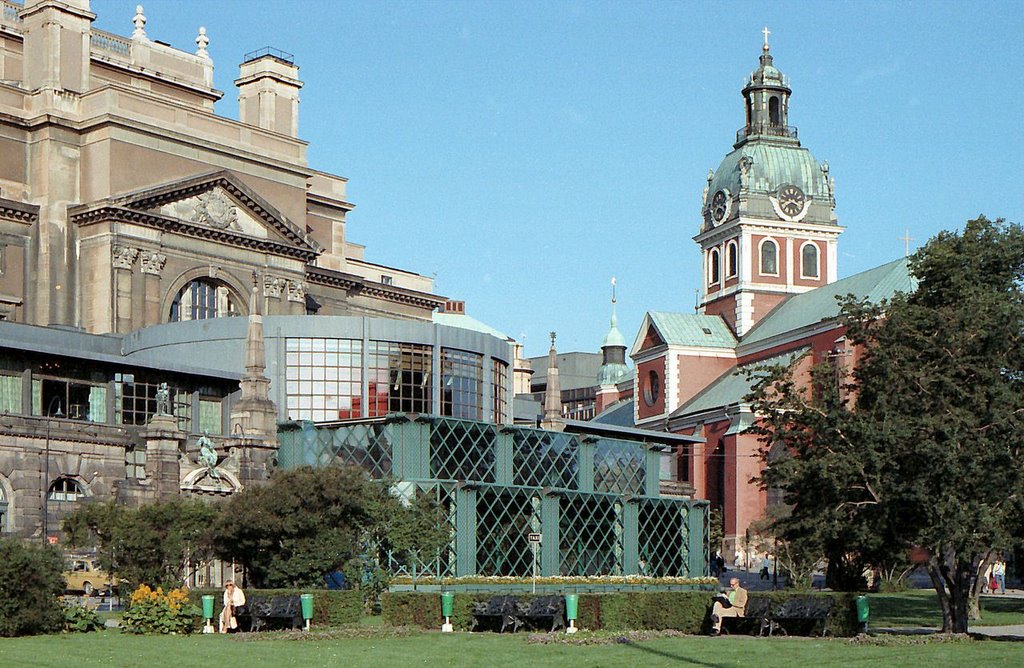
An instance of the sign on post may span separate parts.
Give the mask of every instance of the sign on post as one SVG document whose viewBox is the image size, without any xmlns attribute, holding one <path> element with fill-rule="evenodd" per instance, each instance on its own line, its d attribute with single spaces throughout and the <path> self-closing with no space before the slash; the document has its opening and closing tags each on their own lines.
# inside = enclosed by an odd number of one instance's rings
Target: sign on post
<svg viewBox="0 0 1024 668">
<path fill-rule="evenodd" d="M 528 542 L 533 543 L 538 543 L 542 542 L 542 534 L 538 532 L 529 532 L 528 535 Z"/>
</svg>

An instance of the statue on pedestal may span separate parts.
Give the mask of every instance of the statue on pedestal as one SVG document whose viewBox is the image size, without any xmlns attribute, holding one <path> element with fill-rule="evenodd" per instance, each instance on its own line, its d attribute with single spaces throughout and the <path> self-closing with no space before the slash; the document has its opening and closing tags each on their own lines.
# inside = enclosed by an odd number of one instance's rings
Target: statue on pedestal
<svg viewBox="0 0 1024 668">
<path fill-rule="evenodd" d="M 220 475 L 216 468 L 218 456 L 209 435 L 209 431 L 204 431 L 203 435 L 196 441 L 200 448 L 199 463 L 207 467 L 209 477 L 220 480 Z"/>
<path fill-rule="evenodd" d="M 170 395 L 168 386 L 166 382 L 162 382 L 158 387 L 155 398 L 156 400 L 156 416 L 167 416 L 171 415 L 170 408 Z"/>
</svg>

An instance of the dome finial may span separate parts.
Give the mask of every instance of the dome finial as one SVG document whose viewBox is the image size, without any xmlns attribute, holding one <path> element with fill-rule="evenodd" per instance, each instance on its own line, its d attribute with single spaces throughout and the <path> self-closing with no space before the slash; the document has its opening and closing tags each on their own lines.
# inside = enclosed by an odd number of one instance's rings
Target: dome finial
<svg viewBox="0 0 1024 668">
<path fill-rule="evenodd" d="M 766 53 L 770 50 L 768 38 L 771 33 L 766 25 L 761 32 L 764 36 L 764 41 L 763 49 Z"/>
</svg>

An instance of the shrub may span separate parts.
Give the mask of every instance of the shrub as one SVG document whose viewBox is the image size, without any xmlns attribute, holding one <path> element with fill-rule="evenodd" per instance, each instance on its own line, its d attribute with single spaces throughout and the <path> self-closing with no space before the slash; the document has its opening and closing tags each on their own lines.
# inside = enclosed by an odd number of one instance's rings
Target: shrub
<svg viewBox="0 0 1024 668">
<path fill-rule="evenodd" d="M 202 613 L 189 599 L 189 592 L 185 589 L 172 589 L 165 593 L 159 586 L 154 592 L 146 585 L 140 585 L 131 595 L 129 606 L 122 617 L 122 628 L 125 632 L 138 634 L 147 633 L 160 633 L 164 634 L 175 633 L 187 634 L 195 630 Z"/>
<path fill-rule="evenodd" d="M 14 538 L 0 539 L 0 636 L 15 636 L 53 633 L 61 630 L 64 623 L 64 613 L 60 600 L 65 584 L 62 576 L 63 560 L 58 550 L 51 546 L 30 545 Z"/>
<path fill-rule="evenodd" d="M 709 592 L 621 592 L 621 593 L 579 594 L 578 627 L 589 630 L 671 630 L 694 634 L 705 632 L 713 595 Z M 382 595 L 382 615 L 385 623 L 396 626 L 414 625 L 426 628 L 437 628 L 441 623 L 440 595 L 436 593 L 401 592 Z M 836 601 L 835 609 L 826 621 L 827 632 L 836 637 L 855 636 L 858 628 L 854 606 L 855 594 L 843 593 L 802 593 L 786 592 L 751 592 L 751 598 L 767 597 L 777 602 L 800 596 L 832 596 Z M 489 600 L 493 594 L 481 593 L 455 593 L 452 623 L 457 630 L 468 630 L 472 624 L 472 612 L 475 603 Z M 519 598 L 528 601 L 533 597 L 526 595 Z"/>
<path fill-rule="evenodd" d="M 64 628 L 65 632 L 87 632 L 100 630 L 104 626 L 95 610 L 83 605 L 72 603 L 66 603 L 64 607 Z"/>
<path fill-rule="evenodd" d="M 362 617 L 364 610 L 362 593 L 357 590 L 268 589 L 254 590 L 244 589 L 247 601 L 256 596 L 284 596 L 310 593 L 314 594 L 314 614 L 312 623 L 318 625 L 337 626 L 357 623 Z M 219 615 L 223 599 L 223 590 L 213 589 L 196 589 L 189 592 L 191 603 L 200 607 L 202 595 L 213 595 L 215 599 L 215 615 Z"/>
</svg>

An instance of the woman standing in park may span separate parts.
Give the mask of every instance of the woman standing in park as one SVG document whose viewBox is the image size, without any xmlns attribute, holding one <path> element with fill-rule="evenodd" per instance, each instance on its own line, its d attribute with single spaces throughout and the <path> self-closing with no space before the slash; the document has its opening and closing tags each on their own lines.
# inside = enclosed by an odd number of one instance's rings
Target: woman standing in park
<svg viewBox="0 0 1024 668">
<path fill-rule="evenodd" d="M 219 629 L 220 633 L 227 633 L 229 629 L 236 629 L 238 625 L 235 615 L 236 609 L 245 604 L 245 597 L 243 592 L 240 587 L 237 587 L 233 581 L 228 581 L 225 585 L 223 600 L 224 605 L 220 619 Z"/>
</svg>

